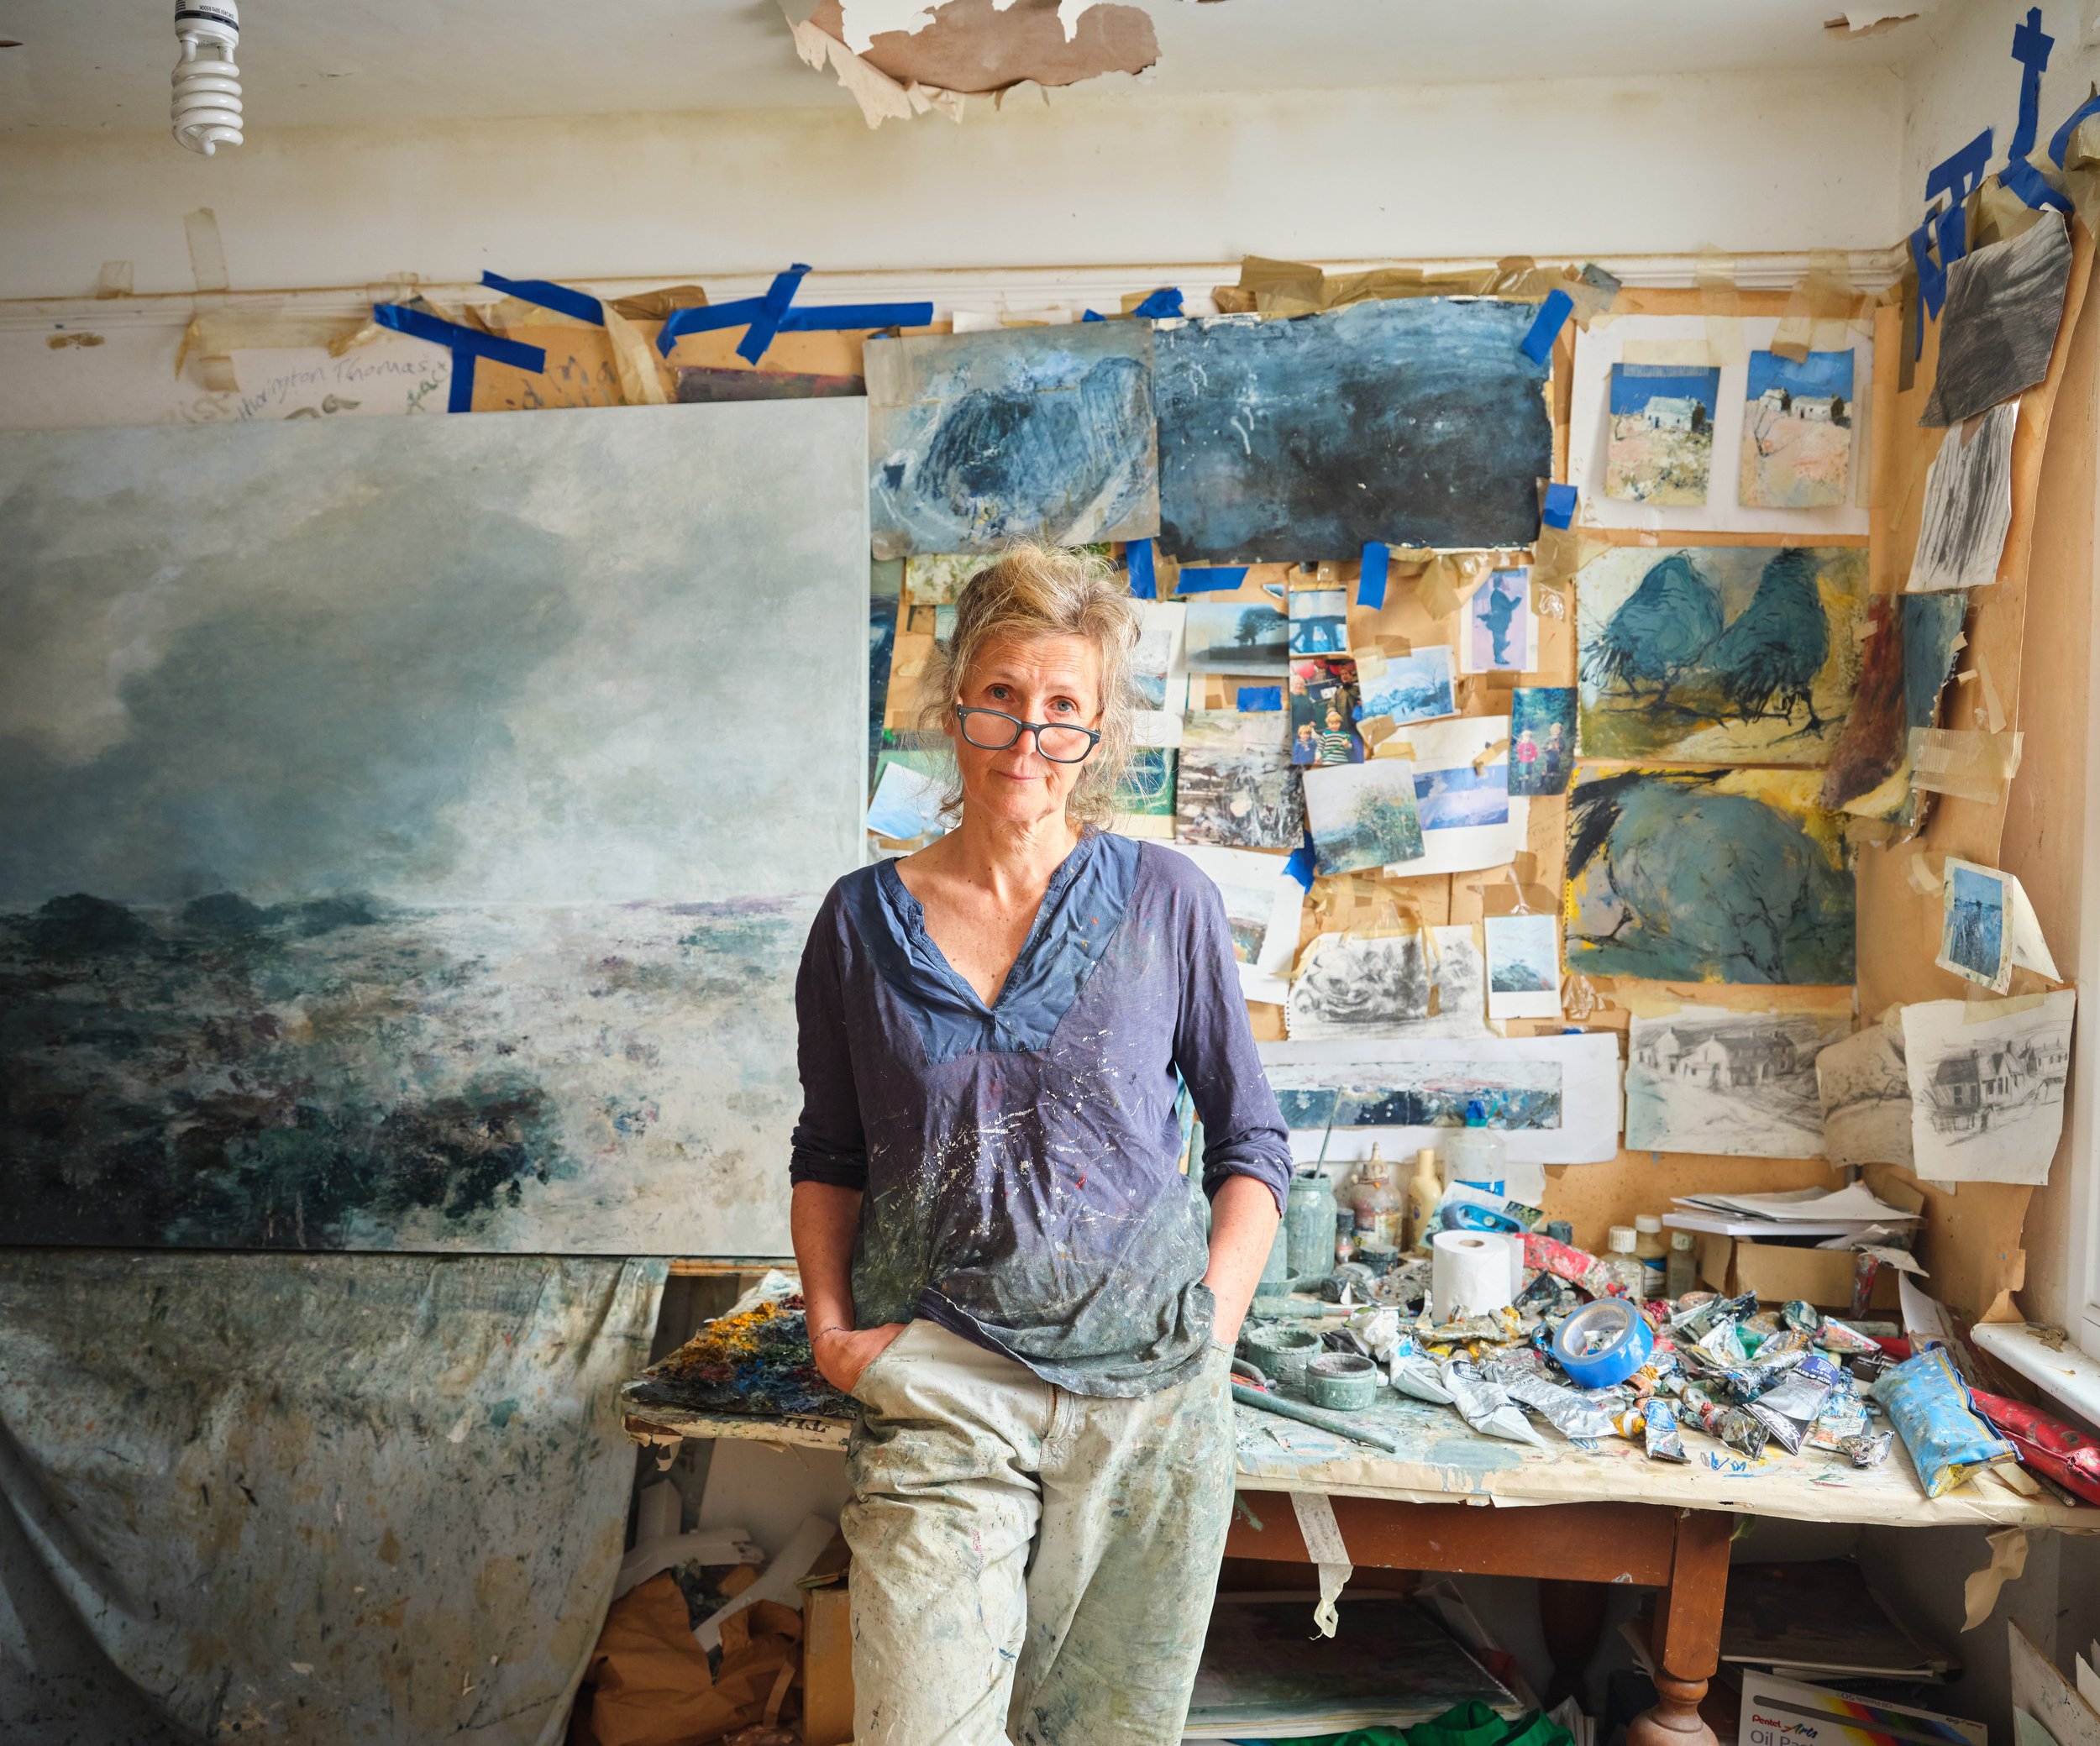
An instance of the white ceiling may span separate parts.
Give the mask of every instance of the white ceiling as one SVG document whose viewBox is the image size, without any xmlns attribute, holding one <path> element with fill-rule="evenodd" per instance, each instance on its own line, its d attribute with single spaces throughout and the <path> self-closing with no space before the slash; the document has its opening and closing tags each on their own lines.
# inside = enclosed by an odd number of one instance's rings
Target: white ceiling
<svg viewBox="0 0 2100 1746">
<path fill-rule="evenodd" d="M 433 120 L 809 106 L 852 107 L 832 78 L 800 64 L 775 0 L 244 0 L 241 64 L 251 134 L 304 125 L 411 124 Z M 1595 76 L 1851 69 L 1893 65 L 1929 45 L 1931 16 L 1867 39 L 1833 40 L 1822 24 L 1843 9 L 1840 0 L 1141 0 L 1157 21 L 1160 62 L 1142 81 L 1115 75 L 1078 87 L 1089 95 L 1127 101 L 1149 94 L 1309 91 Z M 165 127 L 174 42 L 167 0 L 0 0 L 0 37 L 22 45 L 0 50 L 0 132 L 96 133 Z"/>
</svg>

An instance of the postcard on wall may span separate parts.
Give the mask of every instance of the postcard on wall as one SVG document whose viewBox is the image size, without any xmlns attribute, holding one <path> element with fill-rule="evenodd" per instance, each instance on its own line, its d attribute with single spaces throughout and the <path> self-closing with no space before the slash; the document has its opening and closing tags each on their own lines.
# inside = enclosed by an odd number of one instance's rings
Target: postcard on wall
<svg viewBox="0 0 2100 1746">
<path fill-rule="evenodd" d="M 1324 1141 L 1331 1160 L 1362 1159 L 1376 1143 L 1389 1159 L 1442 1143 L 1463 1121 L 1469 1102 L 1483 1103 L 1489 1126 L 1503 1134 L 1511 1164 L 1530 1165 L 1602 1162 L 1617 1156 L 1621 1113 L 1621 1077 L 1617 1036 L 1604 1031 L 1530 1037 L 1434 1038 L 1411 1036 L 1389 1041 L 1291 1040 L 1257 1045 L 1290 1132 L 1294 1156 L 1304 1161 L 1318 1157 Z"/>
<path fill-rule="evenodd" d="M 1771 351 L 1755 351 L 1749 354 L 1738 490 L 1740 503 L 1753 507 L 1803 509 L 1843 506 L 1851 495 L 1851 457 L 1855 404 L 1855 357 L 1851 350 L 1809 353 L 1798 362 Z"/>
<path fill-rule="evenodd" d="M 1950 857 L 1945 861 L 1942 889 L 1943 917 L 1941 943 L 1936 962 L 1939 967 L 2003 994 L 2008 987 L 2013 967 L 2019 966 L 2054 980 L 2061 979 L 2030 902 L 2017 877 Z"/>
<path fill-rule="evenodd" d="M 1868 557 L 1865 548 L 1698 545 L 1673 548 L 1616 547 L 1583 564 L 1578 576 L 1577 625 L 1580 752 L 1584 757 L 1809 765 L 1825 763 L 1851 710 L 1862 656 L 1855 628 L 1866 609 Z"/>
<path fill-rule="evenodd" d="M 1966 424 L 1948 427 L 1929 470 L 1918 541 L 1904 589 L 1909 594 L 1971 588 L 1994 584 L 2009 527 L 2012 508 L 2012 449 L 2019 404 L 2016 398 L 1990 408 L 1972 432 Z"/>
<path fill-rule="evenodd" d="M 1667 505 L 1704 505 L 1708 496 L 1720 375 L 1719 368 L 1622 362 L 1611 365 L 1609 393 L 1609 425 L 1604 490 L 1610 498 Z"/>
<path fill-rule="evenodd" d="M 1359 683 L 1363 718 L 1386 717 L 1399 726 L 1457 714 L 1455 652 L 1449 645 L 1432 645 L 1417 648 L 1405 656 L 1387 658 L 1382 670 Z"/>
<path fill-rule="evenodd" d="M 1559 952 L 1557 916 L 1546 913 L 1489 916 L 1483 922 L 1488 980 L 1488 1010 L 1491 1019 L 1556 1018 L 1561 1015 Z"/>
<path fill-rule="evenodd" d="M 1918 1176 L 1933 1181 L 1991 1181 L 2040 1185 L 2045 1181 L 2061 1131 L 2076 993 L 2069 989 L 2000 1001 L 1947 1000 L 1908 1004 L 1900 1009 L 1904 1055 L 1912 1106 L 1912 1167 Z"/>
<path fill-rule="evenodd" d="M 1128 836 L 1167 840 L 1174 835 L 1175 802 L 1179 752 L 1172 747 L 1135 747 L 1116 791 L 1118 832 Z"/>
<path fill-rule="evenodd" d="M 1532 670 L 1537 664 L 1538 623 L 1531 605 L 1530 570 L 1529 566 L 1494 570 L 1467 600 L 1462 610 L 1463 632 L 1459 647 L 1462 670 L 1468 674 L 1520 673 Z"/>
<path fill-rule="evenodd" d="M 1286 719 L 1281 712 L 1248 713 L 1219 711 L 1190 711 L 1178 760 L 1174 797 L 1174 841 L 1228 847 L 1296 849 L 1302 844 L 1305 816 L 1299 779 L 1282 737 Z"/>
<path fill-rule="evenodd" d="M 1281 674 L 1289 658 L 1288 617 L 1275 604 L 1268 601 L 1198 599 L 1186 604 L 1186 642 L 1188 669 L 1195 673 Z"/>
<path fill-rule="evenodd" d="M 1576 690 L 1571 687 L 1518 688 L 1512 693 L 1511 741 L 1509 763 L 1509 792 L 1518 796 L 1551 795 L 1564 793 L 1572 771 L 1576 733 Z"/>
<path fill-rule="evenodd" d="M 1710 1006 L 1688 1006 L 1667 1016 L 1631 1018 L 1626 1079 L 1626 1149 L 1745 1156 L 1809 1157 L 1822 1156 L 1825 1140 L 1815 1063 L 1824 1049 L 1845 1039 L 1851 1030 L 1850 993 L 1823 1011 L 1734 1011 Z"/>
<path fill-rule="evenodd" d="M 1411 747 L 1417 813 L 1424 841 L 1420 852 L 1413 858 L 1389 863 L 1389 871 L 1399 878 L 1470 871 L 1505 864 L 1525 847 L 1530 800 L 1509 790 L 1509 716 L 1467 717 L 1415 726 L 1397 738 Z M 1374 757 L 1373 765 L 1388 761 Z"/>
<path fill-rule="evenodd" d="M 2045 380 L 2065 309 L 2073 254 L 2064 218 L 2047 211 L 2030 228 L 2014 238 L 1973 251 L 1949 268 L 1945 302 L 1940 320 L 1940 343 L 1934 385 L 1920 423 L 1928 426 L 1954 426 Z"/>
<path fill-rule="evenodd" d="M 1415 798 L 1415 766 L 1405 758 L 1379 758 L 1357 764 L 1308 768 L 1303 772 L 1306 821 L 1315 843 L 1315 870 L 1321 876 L 1375 868 L 1394 861 L 1419 858 L 1424 852 L 1424 836 Z"/>
<path fill-rule="evenodd" d="M 1344 589 L 1296 590 L 1289 595 L 1289 653 L 1294 656 L 1341 654 L 1347 648 L 1347 593 Z"/>
<path fill-rule="evenodd" d="M 1036 537 L 1062 544 L 1153 537 L 1158 531 L 1158 480 L 1151 324 L 1136 322 L 868 339 L 864 349 L 872 468 L 869 497 L 873 549 L 879 558 L 922 553 L 995 552 L 1011 539 Z"/>
<path fill-rule="evenodd" d="M 1297 952 L 1305 889 L 1288 872 L 1284 855 L 1177 842 L 1173 850 L 1191 860 L 1215 884 L 1224 904 L 1236 958 L 1244 971 L 1255 970 L 1267 979 L 1288 976 Z M 1284 997 L 1279 979 L 1277 991 L 1261 998 L 1279 1002 Z"/>
<path fill-rule="evenodd" d="M 1879 1023 L 1826 1045 L 1815 1060 L 1816 1081 L 1823 1118 L 1824 1155 L 1831 1163 L 1856 1166 L 1881 1161 L 1908 1167 L 1912 1161 L 1911 1103 L 1899 1022 Z"/>
<path fill-rule="evenodd" d="M 1179 601 L 1139 601 L 1140 635 L 1131 655 L 1130 677 L 1139 703 L 1134 729 L 1134 741 L 1141 746 L 1173 747 L 1180 745 L 1187 704 L 1188 677 L 1185 658 L 1185 606 Z"/>
<path fill-rule="evenodd" d="M 1819 773 L 1776 769 L 1600 769 L 1583 767 L 1570 789 L 1564 958 L 1570 971 L 1663 980 L 1835 986 L 1852 983 L 1855 973 L 1855 887 L 1843 817 L 1818 806 Z"/>
<path fill-rule="evenodd" d="M 1346 659 L 1294 658 L 1288 679 L 1292 759 L 1299 766 L 1362 763 L 1366 749 L 1356 722 L 1360 713 L 1356 663 Z"/>
</svg>

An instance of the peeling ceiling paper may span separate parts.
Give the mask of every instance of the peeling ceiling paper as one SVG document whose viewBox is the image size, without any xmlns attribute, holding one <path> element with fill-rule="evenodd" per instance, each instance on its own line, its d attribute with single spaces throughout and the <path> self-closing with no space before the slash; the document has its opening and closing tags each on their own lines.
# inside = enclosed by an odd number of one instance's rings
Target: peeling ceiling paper
<svg viewBox="0 0 2100 1746">
<path fill-rule="evenodd" d="M 1067 86 L 1109 72 L 1138 73 L 1158 61 L 1158 43 L 1152 19 L 1141 8 L 1106 0 L 949 0 L 929 8 L 904 0 L 820 0 L 808 16 L 810 24 L 855 50 L 870 66 L 896 81 L 974 95 L 994 93 L 1026 81 L 1049 87 Z"/>
</svg>

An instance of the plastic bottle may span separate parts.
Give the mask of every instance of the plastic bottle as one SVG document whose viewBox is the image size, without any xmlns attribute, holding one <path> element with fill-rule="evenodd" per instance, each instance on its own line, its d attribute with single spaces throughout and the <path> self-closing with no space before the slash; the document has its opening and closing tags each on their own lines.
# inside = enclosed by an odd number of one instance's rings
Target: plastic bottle
<svg viewBox="0 0 2100 1746">
<path fill-rule="evenodd" d="M 1650 1300 L 1666 1295 L 1667 1250 L 1660 1215 L 1644 1214 L 1635 1217 L 1636 1256 L 1648 1270 L 1649 1278 L 1645 1297 Z"/>
<path fill-rule="evenodd" d="M 1666 1294 L 1673 1302 L 1697 1288 L 1698 1275 L 1694 1234 L 1689 1231 L 1673 1231 L 1669 1234 L 1670 1248 L 1666 1261 Z"/>
<path fill-rule="evenodd" d="M 1648 1289 L 1648 1271 L 1635 1253 L 1639 1233 L 1631 1226 L 1614 1226 L 1609 1230 L 1609 1252 L 1598 1259 L 1593 1273 L 1635 1300 L 1645 1300 Z"/>
<path fill-rule="evenodd" d="M 1404 1249 L 1410 1251 L 1425 1244 L 1441 1193 L 1437 1156 L 1433 1147 L 1419 1150 L 1415 1173 L 1408 1186 L 1405 1198 Z"/>
<path fill-rule="evenodd" d="M 1445 1154 L 1450 1180 L 1499 1196 L 1504 1193 L 1506 1143 L 1502 1135 L 1488 1128 L 1485 1105 L 1477 1098 L 1467 1104 L 1465 1127 L 1446 1140 Z"/>
<path fill-rule="evenodd" d="M 1370 1158 L 1359 1168 L 1350 1198 L 1356 1212 L 1356 1227 L 1359 1244 L 1368 1236 L 1399 1248 L 1403 1233 L 1404 1211 L 1402 1198 L 1390 1180 L 1389 1169 L 1374 1143 Z"/>
</svg>

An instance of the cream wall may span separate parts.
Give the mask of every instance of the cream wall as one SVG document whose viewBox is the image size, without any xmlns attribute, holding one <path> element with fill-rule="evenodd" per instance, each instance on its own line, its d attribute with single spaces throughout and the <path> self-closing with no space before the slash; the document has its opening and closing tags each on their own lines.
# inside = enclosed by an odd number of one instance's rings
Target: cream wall
<svg viewBox="0 0 2100 1746">
<path fill-rule="evenodd" d="M 667 280 L 769 271 L 797 260 L 831 270 L 1235 260 L 1246 253 L 1328 260 L 1689 252 L 1709 245 L 1734 254 L 1884 246 L 1893 239 L 1903 100 L 1896 74 L 1869 69 L 1809 75 L 1599 81 L 1163 100 L 1144 93 L 976 105 L 962 127 L 932 116 L 870 132 L 853 107 L 434 124 L 407 134 L 318 128 L 257 133 L 244 147 L 208 161 L 179 150 L 162 131 L 103 138 L 0 137 L 0 300 L 87 295 L 104 260 L 132 260 L 139 293 L 192 290 L 181 216 L 205 204 L 216 211 L 235 291 L 358 285 L 400 271 L 438 282 L 475 279 L 485 266 L 516 275 Z"/>
</svg>

